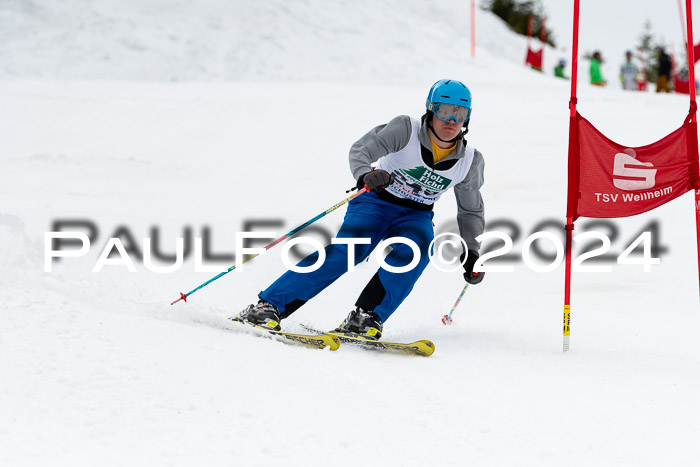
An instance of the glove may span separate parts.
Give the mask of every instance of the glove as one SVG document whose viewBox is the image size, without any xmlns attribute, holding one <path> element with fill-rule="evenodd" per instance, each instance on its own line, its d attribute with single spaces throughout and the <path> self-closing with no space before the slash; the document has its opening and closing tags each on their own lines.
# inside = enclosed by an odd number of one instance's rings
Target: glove
<svg viewBox="0 0 700 467">
<path fill-rule="evenodd" d="M 472 285 L 478 284 L 484 279 L 485 272 L 475 272 L 473 271 L 475 263 L 479 257 L 479 253 L 469 249 L 466 261 L 464 263 L 465 255 L 464 251 L 461 256 L 459 261 L 464 262 L 463 266 L 465 271 L 463 275 L 466 282 Z"/>
<path fill-rule="evenodd" d="M 363 187 L 369 191 L 376 193 L 382 190 L 393 183 L 394 179 L 387 171 L 380 169 L 366 173 L 358 179 L 358 188 L 363 188 Z"/>
</svg>

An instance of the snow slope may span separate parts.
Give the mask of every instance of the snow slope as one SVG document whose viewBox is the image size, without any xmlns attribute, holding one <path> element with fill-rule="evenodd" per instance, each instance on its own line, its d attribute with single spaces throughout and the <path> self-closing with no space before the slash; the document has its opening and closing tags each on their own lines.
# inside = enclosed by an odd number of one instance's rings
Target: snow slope
<svg viewBox="0 0 700 467">
<path fill-rule="evenodd" d="M 235 234 L 250 220 L 278 220 L 278 236 L 342 200 L 353 183 L 344 155 L 362 133 L 398 114 L 420 115 L 429 84 L 447 75 L 466 81 L 475 96 L 469 141 L 486 155 L 487 182 L 483 190 L 489 220 L 510 220 L 520 231 L 512 251 L 520 256 L 525 238 L 544 220 L 564 220 L 569 84 L 522 68 L 524 42 L 482 12 L 485 29 L 475 59 L 468 58 L 464 28 L 469 13 L 447 14 L 452 2 L 319 2 L 275 2 L 152 2 L 140 3 L 62 1 L 2 3 L 3 38 L 0 107 L 2 178 L 0 189 L 0 374 L 0 451 L 5 465 L 306 465 L 310 463 L 412 465 L 634 466 L 693 465 L 700 455 L 700 348 L 694 332 L 700 326 L 693 201 L 690 193 L 653 212 L 612 223 L 620 231 L 610 250 L 618 255 L 650 222 L 658 221 L 663 262 L 645 274 L 639 266 L 613 265 L 610 273 L 573 275 L 572 351 L 561 353 L 563 267 L 539 274 L 517 260 L 512 273 L 488 273 L 483 283 L 468 290 L 450 328 L 440 324 L 464 285 L 460 274 L 429 269 L 385 328 L 386 340 L 432 339 L 438 350 L 428 359 L 372 353 L 346 346 L 333 353 L 295 347 L 242 333 L 226 321 L 284 270 L 277 248 L 194 294 L 185 305 L 168 303 L 216 274 L 196 271 L 192 254 L 176 272 L 158 274 L 134 258 L 135 273 L 114 264 L 92 273 L 108 238 L 120 232 L 128 247 L 143 250 L 143 238 L 160 238 L 160 251 L 173 254 L 177 236 L 204 237 L 208 229 L 214 254 L 233 254 Z M 634 147 L 655 141 L 680 126 L 688 107 L 687 98 L 596 89 L 581 85 L 579 111 L 614 140 Z M 302 323 L 329 329 L 342 320 L 377 266 L 370 262 L 338 281 L 284 323 L 292 331 Z M 87 256 L 54 261 L 51 273 L 44 272 L 44 235 L 57 219 L 90 221 L 99 230 Z M 455 201 L 447 194 L 436 210 L 436 230 L 441 231 L 454 220 Z M 332 235 L 342 221 L 342 209 L 317 224 Z M 107 49 L 119 67 L 85 53 Z M 292 34 L 299 46 L 276 51 Z M 226 40 L 212 41 L 215 21 Z M 207 262 L 221 271 L 232 262 Z M 128 47 L 123 40 L 139 42 L 141 49 Z M 229 55 L 244 48 L 248 56 Z"/>
<path fill-rule="evenodd" d="M 404 82 L 431 81 L 433 69 L 469 56 L 469 2 L 438 0 L 428 2 L 389 0 L 374 2 L 369 0 L 324 2 L 317 0 L 292 2 L 223 2 L 219 0 L 205 0 L 193 5 L 177 0 L 150 0 L 146 2 L 129 2 L 66 0 L 51 2 L 35 0 L 5 0 L 0 6 L 0 79 L 47 79 L 191 81 L 244 80 L 248 81 L 311 80 L 375 83 L 390 83 L 399 74 Z M 645 21 L 650 20 L 655 38 L 682 59 L 684 40 L 677 0 L 616 1 L 586 0 L 580 7 L 580 54 L 601 50 L 606 60 L 602 72 L 615 88 L 625 51 L 637 47 Z M 521 64 L 525 59 L 526 39 L 510 35 L 504 40 L 505 26 L 497 19 L 477 7 L 476 12 L 477 48 Z M 549 30 L 553 30 L 559 49 L 546 48 L 544 69 L 548 74 L 559 59 L 566 58 L 570 75 L 573 1 L 542 0 Z M 419 57 L 421 65 L 408 76 L 397 73 Z M 694 22 L 700 20 L 696 8 Z"/>
<path fill-rule="evenodd" d="M 369 0 L 328 2 L 313 0 L 290 3 L 277 1 L 257 2 L 206 0 L 195 5 L 180 1 L 117 2 L 105 0 L 87 3 L 80 0 L 48 2 L 26 0 L 0 3 L 0 16 L 4 25 L 0 33 L 0 79 L 53 79 L 165 81 L 333 81 L 392 84 L 398 75 L 407 83 L 430 81 L 437 70 L 455 66 L 468 57 L 469 2 L 439 0 L 428 2 L 391 0 L 378 2 Z M 484 45 L 490 52 L 524 62 L 526 38 L 513 36 L 499 19 L 478 9 L 478 29 L 484 33 Z M 409 76 L 401 74 L 408 67 L 412 70 Z M 507 40 L 518 47 L 506 46 Z"/>
</svg>

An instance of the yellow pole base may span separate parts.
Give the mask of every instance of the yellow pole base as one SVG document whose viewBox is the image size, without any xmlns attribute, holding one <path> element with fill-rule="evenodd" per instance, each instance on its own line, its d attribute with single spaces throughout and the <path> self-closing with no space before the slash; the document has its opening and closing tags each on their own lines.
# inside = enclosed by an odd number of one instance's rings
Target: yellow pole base
<svg viewBox="0 0 700 467">
<path fill-rule="evenodd" d="M 570 305 L 566 304 L 568 305 L 564 305 L 563 333 L 563 351 L 565 352 L 569 351 L 570 324 Z"/>
</svg>

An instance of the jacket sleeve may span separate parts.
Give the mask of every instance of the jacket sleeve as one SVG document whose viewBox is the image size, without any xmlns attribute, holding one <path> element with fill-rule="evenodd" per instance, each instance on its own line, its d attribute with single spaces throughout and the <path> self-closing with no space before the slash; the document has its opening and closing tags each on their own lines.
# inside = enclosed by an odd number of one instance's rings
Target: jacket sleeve
<svg viewBox="0 0 700 467">
<path fill-rule="evenodd" d="M 456 196 L 458 211 L 457 216 L 457 220 L 461 237 L 465 240 L 469 250 L 479 251 L 480 245 L 475 238 L 484 232 L 485 225 L 484 214 L 484 205 L 480 190 L 484 182 L 484 160 L 483 156 L 479 151 L 475 150 L 473 162 L 468 173 L 463 181 L 454 186 L 454 191 Z"/>
<path fill-rule="evenodd" d="M 352 174 L 356 181 L 363 175 L 373 170 L 371 164 L 375 163 L 382 157 L 388 154 L 401 150 L 408 144 L 411 134 L 411 121 L 409 116 L 398 116 L 386 124 L 375 127 L 354 143 L 350 150 L 349 157 L 350 169 Z"/>
</svg>

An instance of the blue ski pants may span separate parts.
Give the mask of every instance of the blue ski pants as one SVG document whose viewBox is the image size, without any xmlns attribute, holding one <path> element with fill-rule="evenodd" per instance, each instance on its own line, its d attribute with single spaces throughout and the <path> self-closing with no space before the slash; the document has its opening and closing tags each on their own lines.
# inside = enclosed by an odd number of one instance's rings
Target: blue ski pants
<svg viewBox="0 0 700 467">
<path fill-rule="evenodd" d="M 382 240 L 393 237 L 402 237 L 410 239 L 418 245 L 420 252 L 420 259 L 414 268 L 406 272 L 394 273 L 381 267 L 362 293 L 355 306 L 374 311 L 383 322 L 391 315 L 408 295 L 429 262 L 429 248 L 434 236 L 432 220 L 433 212 L 399 206 L 382 200 L 374 193 L 366 193 L 350 201 L 343 223 L 336 238 L 369 238 L 371 243 L 356 245 L 331 244 L 325 248 L 326 258 L 322 266 L 315 271 L 307 273 L 287 271 L 266 289 L 259 294 L 260 298 L 276 306 L 285 317 L 326 288 L 348 270 L 348 247 L 355 247 L 355 265 L 365 260 Z M 386 264 L 395 267 L 406 266 L 414 259 L 413 251 L 410 246 L 402 243 L 393 243 L 391 251 L 384 260 Z M 318 259 L 318 252 L 314 252 L 298 263 L 299 268 L 314 265 Z"/>
</svg>

